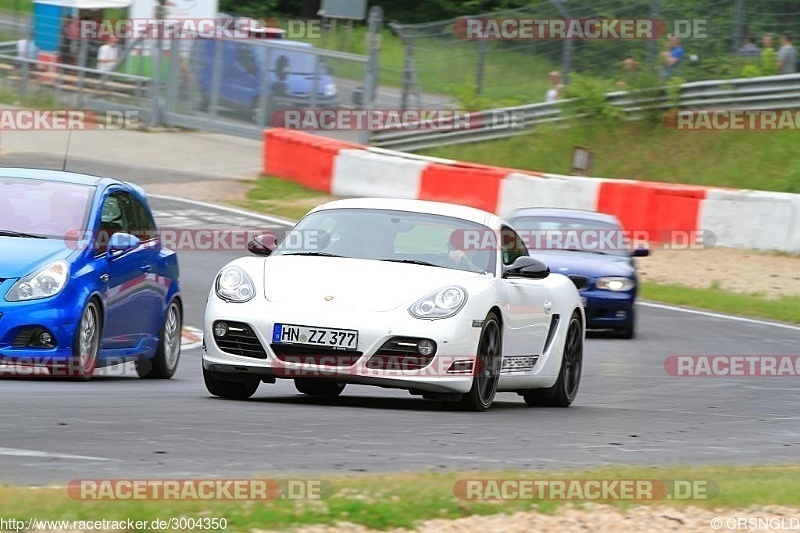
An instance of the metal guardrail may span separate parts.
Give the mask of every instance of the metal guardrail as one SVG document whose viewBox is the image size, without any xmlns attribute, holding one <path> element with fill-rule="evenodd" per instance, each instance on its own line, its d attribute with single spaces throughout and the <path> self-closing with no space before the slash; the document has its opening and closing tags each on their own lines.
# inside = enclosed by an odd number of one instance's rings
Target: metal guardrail
<svg viewBox="0 0 800 533">
<path fill-rule="evenodd" d="M 705 109 L 718 108 L 744 110 L 800 109 L 800 74 L 776 76 L 692 82 L 681 85 L 679 99 L 676 104 L 664 88 L 629 91 L 615 91 L 605 95 L 611 104 L 620 108 L 626 118 L 634 120 L 640 117 L 643 111 L 678 109 Z M 528 133 L 538 125 L 566 120 L 569 116 L 562 112 L 561 107 L 568 99 L 553 103 L 542 103 L 489 110 L 470 114 L 469 124 L 477 127 L 449 128 L 447 121 L 442 121 L 437 129 L 414 129 L 414 124 L 406 124 L 402 127 L 372 131 L 370 137 L 370 145 L 407 151 L 420 150 L 440 146 L 507 138 Z M 503 117 L 514 116 L 513 124 L 499 121 Z"/>
</svg>

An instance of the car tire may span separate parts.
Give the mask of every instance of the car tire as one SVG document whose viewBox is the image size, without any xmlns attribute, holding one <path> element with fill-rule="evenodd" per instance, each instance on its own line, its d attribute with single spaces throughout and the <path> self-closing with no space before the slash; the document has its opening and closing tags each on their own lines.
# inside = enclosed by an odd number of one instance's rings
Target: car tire
<svg viewBox="0 0 800 533">
<path fill-rule="evenodd" d="M 182 315 L 181 306 L 177 300 L 173 300 L 168 307 L 163 320 L 159 335 L 159 343 L 155 355 L 151 358 L 141 358 L 136 361 L 136 372 L 140 378 L 149 379 L 170 379 L 176 371 L 180 357 L 181 347 Z"/>
<path fill-rule="evenodd" d="M 577 310 L 571 317 L 567 332 L 560 370 L 555 384 L 551 387 L 544 389 L 529 389 L 522 394 L 527 406 L 560 407 L 569 407 L 574 400 L 577 394 L 579 386 L 582 366 L 583 340 L 583 329 L 579 313 Z"/>
<path fill-rule="evenodd" d="M 206 388 L 210 394 L 224 399 L 245 400 L 251 397 L 256 391 L 260 384 L 260 379 L 256 376 L 236 376 L 231 378 L 223 374 L 209 371 L 203 368 L 203 376 Z"/>
<path fill-rule="evenodd" d="M 472 411 L 485 411 L 490 407 L 495 397 L 499 380 L 502 357 L 502 331 L 499 319 L 494 312 L 490 312 L 484 321 L 481 331 L 473 373 L 473 382 L 470 391 L 462 396 L 459 405 L 462 409 Z"/>
<path fill-rule="evenodd" d="M 91 378 L 97 368 L 102 328 L 102 320 L 99 305 L 95 299 L 90 299 L 82 311 L 76 330 L 73 345 L 73 357 L 69 363 L 68 376 L 77 380 L 87 381 Z"/>
<path fill-rule="evenodd" d="M 346 384 L 334 381 L 321 380 L 312 378 L 294 380 L 295 387 L 300 393 L 312 396 L 325 397 L 331 398 L 339 396 L 345 388 Z"/>
</svg>

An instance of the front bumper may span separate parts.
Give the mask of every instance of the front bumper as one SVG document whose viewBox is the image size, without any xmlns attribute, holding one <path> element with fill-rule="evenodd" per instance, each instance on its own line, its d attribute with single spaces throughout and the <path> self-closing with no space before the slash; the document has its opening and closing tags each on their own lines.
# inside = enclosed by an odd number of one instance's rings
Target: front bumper
<svg viewBox="0 0 800 533">
<path fill-rule="evenodd" d="M 585 299 L 585 306 L 587 329 L 613 329 L 630 327 L 633 323 L 634 317 L 633 311 L 636 295 L 635 291 L 618 292 L 594 289 L 580 291 L 580 296 Z"/>
<path fill-rule="evenodd" d="M 440 320 L 421 320 L 411 317 L 405 308 L 383 312 L 367 312 L 331 306 L 324 314 L 314 309 L 315 318 L 309 316 L 309 309 L 301 306 L 271 303 L 257 297 L 246 303 L 226 303 L 211 293 L 205 313 L 202 365 L 206 370 L 234 375 L 253 375 L 265 380 L 276 378 L 315 378 L 423 392 L 465 394 L 472 388 L 477 348 L 486 311 L 482 309 L 470 310 L 469 305 L 453 318 Z M 271 345 L 274 323 L 293 324 L 341 329 L 357 330 L 359 334 L 355 363 L 341 366 L 292 362 L 286 357 L 279 357 Z M 562 320 L 553 342 L 546 353 L 539 355 L 532 369 L 501 371 L 498 391 L 510 391 L 551 386 L 559 372 L 567 320 Z M 368 364 L 387 340 L 396 337 L 413 337 L 433 340 L 438 347 L 429 365 L 417 370 L 402 367 L 374 368 Z M 213 326 L 216 321 L 237 322 L 249 325 L 265 353 L 262 358 L 234 354 L 221 350 L 215 339 Z M 326 355 L 336 354 L 327 350 Z"/>
<path fill-rule="evenodd" d="M 71 293 L 62 293 L 52 298 L 22 302 L 5 302 L 4 297 L 10 287 L 17 280 L 7 280 L 0 284 L 0 364 L 5 363 L 40 365 L 65 362 L 72 358 L 76 325 L 79 321 L 82 308 L 70 299 Z M 45 328 L 54 338 L 54 348 L 36 348 L 26 345 L 19 345 L 30 328 Z"/>
<path fill-rule="evenodd" d="M 424 391 L 466 393 L 472 386 L 472 366 L 475 362 L 480 329 L 460 313 L 451 319 L 437 320 L 419 320 L 412 317 L 403 309 L 383 312 L 367 312 L 330 306 L 330 313 L 315 313 L 319 318 L 309 318 L 309 309 L 298 306 L 273 304 L 260 298 L 246 303 L 227 303 L 211 295 L 205 313 L 203 367 L 214 372 L 257 375 L 262 377 L 334 379 L 341 382 L 365 384 Z M 359 331 L 356 353 L 317 350 L 315 355 L 351 354 L 356 359 L 353 365 L 313 364 L 288 357 L 279 358 L 271 344 L 274 323 L 296 324 Z M 366 364 L 388 340 L 395 337 L 411 337 L 431 339 L 437 343 L 437 350 L 431 362 L 423 368 L 414 370 L 405 368 L 371 368 Z M 249 325 L 266 353 L 266 358 L 238 355 L 221 350 L 214 338 L 213 325 L 218 320 L 229 322 L 237 322 Z"/>
</svg>

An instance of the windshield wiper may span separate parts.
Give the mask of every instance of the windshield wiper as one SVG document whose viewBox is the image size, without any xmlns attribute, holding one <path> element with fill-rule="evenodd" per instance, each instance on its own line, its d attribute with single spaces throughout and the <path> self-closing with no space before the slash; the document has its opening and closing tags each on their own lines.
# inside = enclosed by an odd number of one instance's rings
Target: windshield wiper
<svg viewBox="0 0 800 533">
<path fill-rule="evenodd" d="M 288 253 L 283 253 L 279 255 L 286 256 L 308 256 L 329 257 L 344 257 L 342 256 L 328 253 L 324 252 L 292 252 Z"/>
<path fill-rule="evenodd" d="M 0 236 L 24 238 L 46 239 L 46 237 L 41 235 L 32 234 L 8 230 L 4 230 L 0 229 Z"/>
<path fill-rule="evenodd" d="M 561 251 L 575 252 L 590 253 L 604 255 L 610 255 L 606 252 L 605 252 L 597 250 L 575 249 L 576 248 L 565 248 L 557 250 Z"/>
<path fill-rule="evenodd" d="M 434 267 L 447 268 L 440 265 L 435 264 L 428 262 L 419 260 L 405 259 L 394 259 L 389 258 L 385 259 L 381 259 L 381 261 L 394 262 L 399 263 L 412 264 L 424 266 L 430 266 Z"/>
</svg>

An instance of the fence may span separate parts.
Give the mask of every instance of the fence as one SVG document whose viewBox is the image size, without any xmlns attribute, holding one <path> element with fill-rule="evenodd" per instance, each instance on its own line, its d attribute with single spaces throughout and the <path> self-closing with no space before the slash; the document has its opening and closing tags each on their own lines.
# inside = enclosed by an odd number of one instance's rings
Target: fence
<svg viewBox="0 0 800 533">
<path fill-rule="evenodd" d="M 623 76 L 623 61 L 628 57 L 641 69 L 664 76 L 665 39 L 484 40 L 468 40 L 457 36 L 456 28 L 463 28 L 463 18 L 415 24 L 392 24 L 392 28 L 404 43 L 405 67 L 403 102 L 423 103 L 427 94 L 449 95 L 467 108 L 487 108 L 543 101 L 549 87 L 548 72 L 560 70 L 566 82 L 574 72 L 614 80 Z M 778 33 L 786 31 L 800 33 L 800 7 L 796 2 L 781 0 L 712 0 L 692 3 L 683 0 L 539 0 L 526 7 L 473 16 L 469 18 L 579 19 L 584 18 L 630 19 L 655 19 L 663 23 L 663 34 L 685 32 L 681 44 L 686 52 L 685 58 L 673 74 L 687 81 L 741 77 L 747 65 L 759 61 L 742 57 L 738 52 L 749 36 L 756 36 L 760 47 L 761 36 L 768 32 L 776 33 L 772 46 L 778 46 Z M 751 68 L 748 75 L 756 76 L 760 72 Z M 763 75 L 779 73 L 762 71 Z"/>
<path fill-rule="evenodd" d="M 636 119 L 646 110 L 665 111 L 671 108 L 686 109 L 720 108 L 729 109 L 800 109 L 800 74 L 738 79 L 691 82 L 680 85 L 679 99 L 675 100 L 663 90 L 619 91 L 608 93 L 607 98 L 610 104 L 620 108 L 627 118 Z M 502 108 L 474 113 L 469 123 L 482 126 L 458 129 L 445 127 L 433 129 L 394 128 L 372 132 L 370 143 L 374 146 L 412 151 L 447 145 L 506 138 L 527 133 L 538 125 L 566 120 L 568 115 L 562 112 L 562 106 L 569 101 L 560 101 Z M 518 118 L 513 124 L 493 119 L 511 115 Z"/>
</svg>

